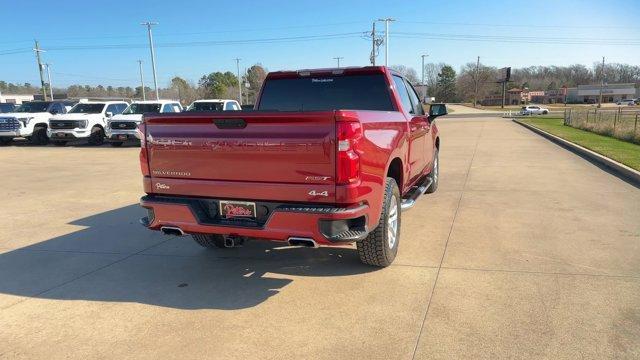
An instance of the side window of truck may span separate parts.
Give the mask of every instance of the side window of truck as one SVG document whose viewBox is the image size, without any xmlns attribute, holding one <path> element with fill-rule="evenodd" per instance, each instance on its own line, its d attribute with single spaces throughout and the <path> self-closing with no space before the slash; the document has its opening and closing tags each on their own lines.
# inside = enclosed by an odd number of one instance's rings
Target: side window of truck
<svg viewBox="0 0 640 360">
<path fill-rule="evenodd" d="M 416 115 L 425 115 L 424 108 L 423 108 L 418 95 L 414 87 L 407 81 L 407 86 L 409 90 L 409 94 L 413 107 L 413 111 L 412 113 Z"/>
<path fill-rule="evenodd" d="M 164 113 L 170 113 L 174 112 L 174 108 L 173 108 L 172 104 L 164 104 L 161 112 Z"/>
<path fill-rule="evenodd" d="M 413 113 L 412 105 L 407 89 L 403 80 L 401 77 L 394 75 L 393 78 L 396 90 L 401 99 L 403 109 L 411 113 Z"/>
</svg>

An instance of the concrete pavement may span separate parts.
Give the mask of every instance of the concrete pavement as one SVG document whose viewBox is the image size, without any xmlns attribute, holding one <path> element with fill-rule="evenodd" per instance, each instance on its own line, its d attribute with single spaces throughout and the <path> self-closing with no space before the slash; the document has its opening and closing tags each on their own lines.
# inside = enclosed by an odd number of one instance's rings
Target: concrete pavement
<svg viewBox="0 0 640 360">
<path fill-rule="evenodd" d="M 403 218 L 399 255 L 393 266 L 379 271 L 359 264 L 353 248 L 285 249 L 270 243 L 252 242 L 243 248 L 224 251 L 204 251 L 188 238 L 167 237 L 144 229 L 136 222 L 143 213 L 135 203 L 142 193 L 136 148 L 11 146 L 0 148 L 0 172 L 2 176 L 0 211 L 0 358 L 154 358 L 277 359 L 326 358 L 408 359 L 459 358 L 635 359 L 640 353 L 640 190 L 510 121 L 496 118 L 437 120 L 442 133 L 441 182 L 437 192 L 420 200 Z"/>
</svg>

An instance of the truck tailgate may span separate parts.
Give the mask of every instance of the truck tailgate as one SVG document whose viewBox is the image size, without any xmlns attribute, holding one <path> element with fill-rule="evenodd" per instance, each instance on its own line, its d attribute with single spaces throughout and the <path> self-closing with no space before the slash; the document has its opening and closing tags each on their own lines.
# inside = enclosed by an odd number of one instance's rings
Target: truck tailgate
<svg viewBox="0 0 640 360">
<path fill-rule="evenodd" d="M 335 197 L 335 123 L 333 111 L 318 112 L 268 112 L 238 112 L 215 114 L 179 114 L 154 116 L 145 119 L 148 157 L 151 177 L 157 192 L 184 195 L 277 201 L 333 202 Z M 156 186 L 160 181 L 164 186 Z"/>
</svg>

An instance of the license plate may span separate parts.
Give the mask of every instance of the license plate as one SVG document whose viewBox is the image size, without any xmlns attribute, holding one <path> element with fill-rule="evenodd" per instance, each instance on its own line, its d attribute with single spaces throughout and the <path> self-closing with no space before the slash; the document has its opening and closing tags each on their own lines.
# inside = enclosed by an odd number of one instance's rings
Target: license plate
<svg viewBox="0 0 640 360">
<path fill-rule="evenodd" d="M 56 136 L 59 137 L 64 137 L 67 135 L 64 133 L 57 133 Z"/>
<path fill-rule="evenodd" d="M 255 202 L 225 201 L 220 201 L 219 204 L 220 209 L 220 213 L 223 218 L 255 218 L 256 211 Z"/>
<path fill-rule="evenodd" d="M 127 140 L 127 135 L 120 135 L 119 134 L 118 139 L 123 140 Z"/>
</svg>

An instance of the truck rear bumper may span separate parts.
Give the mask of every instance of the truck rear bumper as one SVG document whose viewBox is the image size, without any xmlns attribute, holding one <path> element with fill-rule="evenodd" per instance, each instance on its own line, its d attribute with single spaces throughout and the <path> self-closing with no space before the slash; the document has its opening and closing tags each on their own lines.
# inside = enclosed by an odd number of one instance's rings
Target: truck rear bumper
<svg viewBox="0 0 640 360">
<path fill-rule="evenodd" d="M 322 245 L 337 245 L 361 240 L 368 235 L 367 220 L 368 204 L 356 204 L 346 207 L 335 207 L 323 205 L 295 204 L 255 201 L 258 215 L 255 220 L 221 218 L 217 213 L 218 200 L 211 199 L 148 195 L 141 198 L 140 205 L 148 210 L 148 216 L 140 220 L 142 224 L 152 230 L 159 230 L 163 227 L 177 227 L 185 233 L 218 234 L 238 236 L 269 240 L 286 241 L 292 237 L 309 238 Z"/>
</svg>

